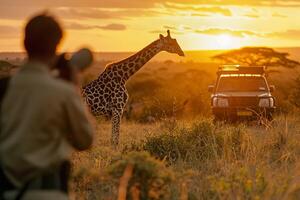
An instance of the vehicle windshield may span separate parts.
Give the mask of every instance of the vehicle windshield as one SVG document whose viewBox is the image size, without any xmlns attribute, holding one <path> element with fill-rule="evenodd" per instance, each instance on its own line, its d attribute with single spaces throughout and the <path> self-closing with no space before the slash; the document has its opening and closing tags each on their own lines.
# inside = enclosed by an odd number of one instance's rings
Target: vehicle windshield
<svg viewBox="0 0 300 200">
<path fill-rule="evenodd" d="M 220 77 L 219 82 L 217 87 L 217 91 L 220 92 L 242 92 L 261 91 L 267 91 L 267 85 L 265 79 L 262 77 L 243 77 L 239 76 L 237 77 L 233 77 L 227 76 L 229 77 Z"/>
</svg>

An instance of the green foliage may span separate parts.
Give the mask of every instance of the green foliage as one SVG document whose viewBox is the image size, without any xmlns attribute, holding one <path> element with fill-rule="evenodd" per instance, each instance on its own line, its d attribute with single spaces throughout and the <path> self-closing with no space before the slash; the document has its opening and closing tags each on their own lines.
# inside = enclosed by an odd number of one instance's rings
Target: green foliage
<svg viewBox="0 0 300 200">
<path fill-rule="evenodd" d="M 166 132 L 160 135 L 147 137 L 144 146 L 144 150 L 149 151 L 153 155 L 161 159 L 165 159 L 170 162 L 174 162 L 178 160 L 189 161 L 191 162 L 196 160 L 201 161 L 213 159 L 217 159 L 223 156 L 227 156 L 242 157 L 247 150 L 248 144 L 245 133 L 242 126 L 217 131 L 211 120 L 203 119 L 196 122 L 190 127 L 176 128 L 171 132 Z"/>
<path fill-rule="evenodd" d="M 149 153 L 143 152 L 131 152 L 126 154 L 119 160 L 115 162 L 109 167 L 108 172 L 113 178 L 119 180 L 123 174 L 125 169 L 129 165 L 133 165 L 133 174 L 130 179 L 128 187 L 130 191 L 131 187 L 137 186 L 140 191 L 140 200 L 153 199 L 167 199 L 170 195 L 170 184 L 173 180 L 173 172 L 168 168 L 164 164 L 164 163 L 151 157 Z M 127 199 L 133 199 L 129 191 Z"/>
<path fill-rule="evenodd" d="M 170 163 L 180 160 L 191 162 L 196 160 L 201 161 L 214 159 L 218 159 L 225 156 L 228 159 L 242 159 L 245 154 L 249 153 L 251 144 L 251 140 L 245 130 L 244 126 L 240 125 L 236 127 L 232 127 L 221 130 L 217 130 L 217 126 L 213 125 L 212 121 L 208 119 L 204 119 L 193 123 L 191 127 L 177 127 L 169 132 L 165 132 L 162 134 L 147 137 L 143 147 L 148 152 L 160 159 L 166 160 Z"/>
<path fill-rule="evenodd" d="M 118 191 L 125 169 L 130 165 L 134 166 L 133 174 L 128 183 L 127 192 L 127 199 L 132 199 L 132 188 L 138 188 L 141 199 L 158 199 L 179 200 L 183 199 L 196 200 L 207 200 L 244 199 L 248 200 L 287 199 L 299 199 L 299 183 L 300 133 L 300 118 L 297 114 L 286 116 L 276 116 L 269 129 L 255 125 L 249 126 L 238 124 L 213 124 L 210 119 L 200 119 L 190 123 L 174 120 L 166 120 L 158 124 L 147 125 L 141 124 L 124 123 L 125 130 L 122 134 L 130 140 L 121 140 L 121 145 L 126 148 L 113 149 L 108 142 L 110 137 L 110 129 L 100 129 L 102 134 L 97 139 L 94 147 L 89 152 L 76 153 L 73 158 L 73 168 L 72 191 L 78 199 L 96 199 L 105 200 L 118 198 Z M 156 160 L 154 157 L 169 161 L 167 168 L 161 160 Z M 149 153 L 144 152 L 145 149 L 153 154 L 152 158 Z M 131 145 L 128 141 L 134 141 Z"/>
<path fill-rule="evenodd" d="M 173 130 L 159 135 L 147 137 L 144 145 L 144 149 L 148 151 L 153 155 L 161 159 L 167 159 L 170 163 L 180 159 L 188 160 L 195 156 L 201 159 L 201 158 L 213 156 L 211 145 L 213 136 L 213 126 L 210 121 L 202 121 L 195 123 L 191 128 L 181 127 L 183 128 L 177 127 L 173 128 Z"/>
<path fill-rule="evenodd" d="M 237 199 L 252 200 L 261 199 L 266 191 L 267 183 L 266 179 L 262 173 L 258 171 L 253 167 L 252 169 L 240 168 L 239 170 L 235 170 L 228 174 L 224 176 L 216 175 L 218 176 L 213 176 L 209 177 L 211 191 L 211 195 L 215 197 L 214 199 Z"/>
<path fill-rule="evenodd" d="M 210 95 L 207 90 L 207 86 L 213 83 L 216 78 L 216 74 L 218 64 L 214 63 L 180 62 L 175 62 L 171 64 L 160 62 L 150 62 L 129 80 L 126 84 L 129 96 L 129 100 L 125 109 L 124 116 L 127 120 L 145 123 L 157 122 L 163 119 L 170 118 L 183 119 L 181 118 L 189 119 L 201 116 L 211 116 L 210 101 Z M 287 113 L 294 109 L 294 105 L 297 101 L 292 102 L 288 99 L 291 93 L 291 88 L 295 87 L 294 79 L 295 69 L 291 69 L 286 67 L 275 68 L 282 73 L 274 73 L 268 77 L 269 83 L 275 85 L 277 89 L 274 93 L 276 100 L 277 111 Z M 102 70 L 101 66 L 106 64 L 101 62 L 94 65 L 98 67 L 91 67 L 84 77 L 83 86 L 95 79 Z M 245 54 L 242 58 L 249 59 Z"/>
<path fill-rule="evenodd" d="M 130 96 L 125 115 L 127 119 L 144 123 L 157 121 L 168 118 L 177 117 L 175 118 L 188 117 L 192 117 L 200 115 L 206 115 L 210 114 L 210 108 L 206 105 L 209 105 L 209 95 L 207 91 L 207 86 L 213 81 L 210 72 L 205 71 L 197 64 L 175 63 L 170 66 L 165 63 L 149 63 L 149 67 L 144 69 L 129 80 L 126 86 L 128 88 L 128 92 Z M 150 73 L 150 68 L 153 68 Z"/>
</svg>

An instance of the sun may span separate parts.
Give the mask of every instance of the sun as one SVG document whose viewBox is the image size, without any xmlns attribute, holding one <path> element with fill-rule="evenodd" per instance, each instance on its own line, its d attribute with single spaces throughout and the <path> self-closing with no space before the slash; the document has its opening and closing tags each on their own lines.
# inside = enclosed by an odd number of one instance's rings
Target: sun
<svg viewBox="0 0 300 200">
<path fill-rule="evenodd" d="M 236 47 L 234 46 L 236 46 L 234 37 L 230 36 L 230 35 L 223 34 L 221 35 L 216 36 L 216 49 L 231 49 Z"/>
</svg>

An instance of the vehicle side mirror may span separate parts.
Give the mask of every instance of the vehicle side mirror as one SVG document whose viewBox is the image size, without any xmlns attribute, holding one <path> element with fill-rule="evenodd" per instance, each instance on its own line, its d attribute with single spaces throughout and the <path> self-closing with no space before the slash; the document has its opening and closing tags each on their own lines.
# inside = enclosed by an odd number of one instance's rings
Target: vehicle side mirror
<svg viewBox="0 0 300 200">
<path fill-rule="evenodd" d="M 208 92 L 212 93 L 214 90 L 214 85 L 209 85 L 208 88 Z"/>
<path fill-rule="evenodd" d="M 274 92 L 276 89 L 274 85 L 270 85 L 270 92 Z"/>
</svg>

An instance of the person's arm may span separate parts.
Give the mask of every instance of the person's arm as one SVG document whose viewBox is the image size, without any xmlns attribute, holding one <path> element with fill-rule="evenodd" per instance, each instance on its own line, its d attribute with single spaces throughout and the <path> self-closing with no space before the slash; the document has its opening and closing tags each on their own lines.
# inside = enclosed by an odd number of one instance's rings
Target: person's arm
<svg viewBox="0 0 300 200">
<path fill-rule="evenodd" d="M 74 91 L 69 96 L 67 101 L 65 104 L 66 111 L 69 130 L 69 132 L 67 136 L 69 139 L 74 148 L 78 150 L 83 150 L 87 149 L 91 146 L 93 139 L 92 127 L 91 124 L 88 119 L 86 109 L 85 109 L 80 97 L 75 91 L 75 88 Z"/>
</svg>

